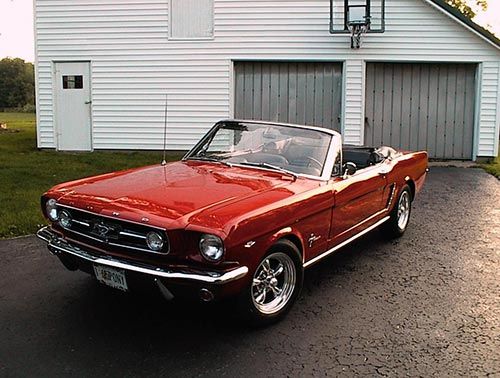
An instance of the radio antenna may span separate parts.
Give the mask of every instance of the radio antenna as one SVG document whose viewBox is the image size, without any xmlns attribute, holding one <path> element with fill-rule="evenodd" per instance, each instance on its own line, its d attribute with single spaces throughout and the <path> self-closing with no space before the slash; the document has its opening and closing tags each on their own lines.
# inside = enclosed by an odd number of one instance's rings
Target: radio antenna
<svg viewBox="0 0 500 378">
<path fill-rule="evenodd" d="M 165 97 L 165 101 L 164 120 L 164 126 L 163 145 L 163 158 L 161 164 L 163 166 L 167 165 L 166 157 L 166 153 L 167 133 L 167 126 L 168 106 L 168 95 L 166 92 Z"/>
</svg>

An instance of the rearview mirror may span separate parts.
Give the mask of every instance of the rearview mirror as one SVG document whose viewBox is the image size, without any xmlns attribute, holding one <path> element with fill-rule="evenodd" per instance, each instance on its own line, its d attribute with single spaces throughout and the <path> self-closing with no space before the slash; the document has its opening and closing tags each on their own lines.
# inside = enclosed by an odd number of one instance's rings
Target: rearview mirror
<svg viewBox="0 0 500 378">
<path fill-rule="evenodd" d="M 351 162 L 348 162 L 344 164 L 343 169 L 344 169 L 344 173 L 343 178 L 345 179 L 349 176 L 351 176 L 355 174 L 357 170 L 357 168 L 356 164 Z"/>
</svg>

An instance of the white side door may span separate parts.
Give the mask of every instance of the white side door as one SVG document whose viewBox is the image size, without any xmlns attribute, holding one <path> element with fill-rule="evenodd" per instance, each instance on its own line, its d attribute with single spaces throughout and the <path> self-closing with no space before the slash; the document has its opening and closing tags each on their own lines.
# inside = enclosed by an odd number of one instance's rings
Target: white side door
<svg viewBox="0 0 500 378">
<path fill-rule="evenodd" d="M 73 151 L 89 151 L 92 149 L 91 136 L 91 103 L 90 80 L 90 62 L 65 62 L 63 63 L 56 63 L 55 87 L 56 101 L 56 124 L 57 130 L 58 150 Z"/>
</svg>

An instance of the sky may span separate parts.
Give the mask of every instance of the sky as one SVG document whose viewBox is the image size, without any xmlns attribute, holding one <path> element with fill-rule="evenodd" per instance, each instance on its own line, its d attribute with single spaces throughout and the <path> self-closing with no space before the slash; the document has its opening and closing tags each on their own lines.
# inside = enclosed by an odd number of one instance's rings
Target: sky
<svg viewBox="0 0 500 378">
<path fill-rule="evenodd" d="M 0 0 L 0 59 L 7 56 L 14 57 L 19 57 L 27 61 L 34 62 L 33 23 L 33 0 Z M 479 12 L 474 21 L 484 26 L 489 25 L 490 30 L 500 37 L 500 0 L 488 0 L 489 6 L 487 12 Z M 475 2 L 473 0 L 469 0 L 470 4 Z"/>
</svg>

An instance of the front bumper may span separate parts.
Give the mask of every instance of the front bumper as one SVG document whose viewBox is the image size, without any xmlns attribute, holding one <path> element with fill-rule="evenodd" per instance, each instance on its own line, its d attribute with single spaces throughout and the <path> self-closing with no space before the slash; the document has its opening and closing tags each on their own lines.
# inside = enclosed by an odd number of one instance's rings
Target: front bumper
<svg viewBox="0 0 500 378">
<path fill-rule="evenodd" d="M 172 282 L 200 287 L 207 286 L 219 286 L 239 281 L 247 275 L 248 269 L 245 265 L 226 272 L 206 271 L 176 271 L 154 266 L 138 264 L 121 260 L 107 256 L 96 256 L 75 245 L 68 242 L 47 226 L 40 229 L 37 233 L 37 237 L 45 241 L 50 252 L 59 257 L 68 256 L 93 264 L 98 264 L 115 268 L 148 276 L 152 278 L 156 281 Z"/>
</svg>

